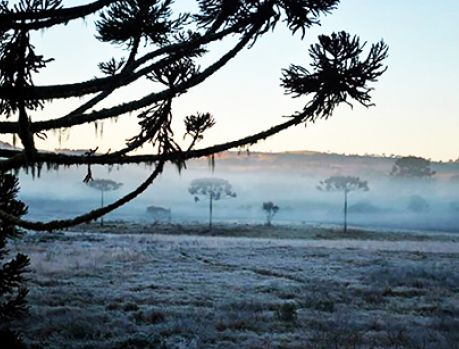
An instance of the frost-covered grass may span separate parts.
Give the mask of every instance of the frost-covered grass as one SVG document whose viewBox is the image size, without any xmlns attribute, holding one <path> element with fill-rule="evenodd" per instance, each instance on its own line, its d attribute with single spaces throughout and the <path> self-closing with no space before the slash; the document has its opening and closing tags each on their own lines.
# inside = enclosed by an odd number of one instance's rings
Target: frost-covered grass
<svg viewBox="0 0 459 349">
<path fill-rule="evenodd" d="M 324 348 L 459 348 L 459 243 L 452 241 L 423 241 L 415 238 L 410 241 L 376 241 L 349 239 L 314 239 L 292 240 L 214 237 L 181 235 L 70 233 L 61 234 L 29 234 L 14 246 L 29 255 L 32 262 L 29 277 L 30 297 L 30 315 L 20 327 L 27 343 L 45 348 Z"/>
<path fill-rule="evenodd" d="M 440 241 L 452 241 L 459 242 L 459 233 L 444 232 L 444 233 L 420 231 L 403 231 L 391 229 L 381 230 L 369 229 L 349 227 L 346 234 L 343 233 L 341 225 L 318 225 L 314 224 L 280 225 L 274 225 L 270 226 L 259 224 L 228 224 L 214 223 L 213 229 L 209 230 L 208 224 L 157 224 L 139 223 L 120 221 L 109 221 L 102 226 L 98 223 L 82 224 L 73 229 L 82 232 L 95 232 L 119 234 L 133 233 L 140 234 L 184 235 L 201 236 L 245 237 L 258 238 L 289 239 L 298 239 L 315 240 L 319 239 L 334 240 L 350 239 L 355 240 L 414 241 L 425 241 L 429 240 Z"/>
</svg>

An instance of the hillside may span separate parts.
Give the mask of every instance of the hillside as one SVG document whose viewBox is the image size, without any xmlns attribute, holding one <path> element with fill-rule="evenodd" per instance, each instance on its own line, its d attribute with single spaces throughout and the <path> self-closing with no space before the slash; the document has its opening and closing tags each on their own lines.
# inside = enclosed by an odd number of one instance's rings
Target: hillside
<svg viewBox="0 0 459 349">
<path fill-rule="evenodd" d="M 280 152 L 275 153 L 261 152 L 243 152 L 229 151 L 215 155 L 215 166 L 224 171 L 246 172 L 259 171 L 291 173 L 293 171 L 305 176 L 349 175 L 370 176 L 380 176 L 384 177 L 389 175 L 393 165 L 398 156 L 385 157 L 381 156 L 349 155 L 308 151 Z M 446 163 L 436 162 L 432 162 L 432 169 L 436 171 L 438 178 L 448 179 L 452 176 L 459 173 L 459 162 L 452 162 Z M 209 159 L 197 159 L 189 162 L 189 167 L 192 168 L 196 167 L 200 168 L 209 167 Z"/>
</svg>

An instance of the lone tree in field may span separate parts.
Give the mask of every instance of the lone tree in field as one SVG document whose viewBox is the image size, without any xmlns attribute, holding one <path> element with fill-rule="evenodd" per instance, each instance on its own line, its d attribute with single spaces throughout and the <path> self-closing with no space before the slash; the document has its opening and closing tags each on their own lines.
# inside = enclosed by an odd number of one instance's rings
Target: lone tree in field
<svg viewBox="0 0 459 349">
<path fill-rule="evenodd" d="M 266 225 L 271 226 L 272 224 L 272 220 L 279 210 L 279 207 L 272 202 L 263 202 L 262 207 L 266 214 Z"/>
<path fill-rule="evenodd" d="M 409 156 L 397 159 L 394 164 L 392 170 L 390 174 L 396 178 L 415 179 L 429 179 L 435 175 L 435 171 L 431 170 L 431 165 L 430 161 L 421 157 Z"/>
<path fill-rule="evenodd" d="M 362 181 L 359 177 L 347 176 L 332 176 L 320 182 L 320 184 L 317 188 L 322 191 L 333 192 L 344 192 L 344 233 L 348 232 L 347 231 L 347 219 L 348 197 L 348 193 L 356 191 L 368 191 L 369 189 L 367 181 Z"/>
<path fill-rule="evenodd" d="M 26 309 L 26 303 L 25 298 L 27 294 L 27 289 L 22 286 L 24 272 L 29 264 L 29 259 L 24 255 L 19 253 L 13 257 L 9 257 L 9 252 L 6 246 L 7 240 L 18 238 L 23 233 L 15 225 L 0 219 L 0 322 L 0 342 L 6 344 L 8 333 L 10 333 L 8 327 L 9 321 L 25 313 Z M 13 175 L 0 173 L 0 209 L 15 217 L 20 217 L 27 212 L 27 208 L 24 203 L 16 199 L 17 194 L 19 190 L 17 178 Z"/>
<path fill-rule="evenodd" d="M 10 135 L 21 142 L 21 149 L 0 149 L 0 171 L 4 172 L 23 168 L 37 174 L 44 165 L 49 169 L 57 169 L 61 166 L 86 165 L 88 170 L 85 180 L 91 181 L 91 166 L 147 163 L 155 167 L 151 174 L 134 190 L 110 204 L 73 218 L 43 222 L 24 220 L 0 209 L 0 218 L 5 222 L 34 230 L 50 230 L 61 229 L 99 218 L 133 199 L 147 189 L 162 171 L 165 162 L 172 162 L 182 169 L 188 159 L 209 156 L 222 151 L 253 144 L 290 127 L 329 117 L 340 103 L 349 104 L 354 101 L 368 107 L 372 105 L 369 84 L 375 82 L 386 69 L 383 62 L 387 55 L 387 47 L 383 41 L 369 46 L 366 55 L 358 37 L 342 32 L 318 36 L 318 42 L 309 48 L 311 68 L 307 69 L 299 65 L 291 65 L 282 71 L 281 83 L 288 95 L 304 98 L 304 108 L 290 115 L 284 116 L 278 124 L 247 136 L 233 135 L 233 140 L 196 149 L 196 145 L 206 131 L 216 122 L 216 118 L 205 111 L 193 112 L 202 106 L 192 105 L 193 111 L 183 118 L 189 144 L 179 144 L 173 128 L 173 107 L 177 99 L 215 74 L 242 51 L 254 45 L 279 26 L 284 24 L 293 34 L 298 33 L 302 39 L 309 28 L 320 23 L 320 16 L 333 12 L 340 0 L 238 0 L 196 0 L 196 10 L 186 12 L 178 10 L 171 0 L 97 0 L 73 7 L 64 7 L 63 0 L 19 0 L 0 2 L 0 113 L 4 119 L 0 123 L 0 136 Z M 48 41 L 48 31 L 85 18 L 87 22 L 86 30 L 103 44 L 110 44 L 119 49 L 113 57 L 106 57 L 98 64 L 99 74 L 90 69 L 77 73 L 84 78 L 79 82 L 58 80 L 48 85 L 35 85 L 37 74 L 42 82 L 54 78 L 46 75 L 46 68 L 54 63 L 52 57 L 45 57 L 32 40 L 39 36 Z M 88 151 L 84 154 L 39 151 L 36 145 L 37 138 L 46 143 L 48 135 L 74 129 L 83 124 L 98 126 L 106 120 L 128 119 L 131 114 L 137 117 L 131 121 L 137 126 L 137 132 L 129 136 L 125 144 L 120 139 L 119 148 L 97 153 L 98 148 L 104 146 L 99 139 L 86 139 Z M 211 44 L 227 40 L 230 44 L 218 57 Z M 59 115 L 52 102 L 65 100 L 73 102 L 59 105 L 69 109 Z M 83 62 L 88 56 L 75 46 L 75 53 Z M 138 81 L 151 84 L 144 88 L 135 88 Z M 145 155 L 138 155 L 135 151 L 144 146 Z M 250 115 L 263 121 L 262 115 Z M 122 92 L 134 85 L 128 94 Z"/>
<path fill-rule="evenodd" d="M 189 193 L 194 196 L 195 202 L 198 202 L 202 198 L 209 200 L 209 229 L 212 230 L 213 201 L 218 201 L 222 199 L 231 198 L 236 197 L 236 193 L 232 190 L 232 186 L 227 180 L 219 178 L 204 178 L 200 179 L 196 179 L 191 182 L 189 189 Z"/>
<path fill-rule="evenodd" d="M 87 185 L 99 191 L 100 191 L 101 195 L 100 202 L 100 207 L 103 208 L 104 206 L 104 193 L 108 191 L 113 191 L 119 189 L 122 185 L 122 183 L 120 183 L 107 179 L 93 179 L 89 181 L 88 180 Z M 103 225 L 103 217 L 101 217 L 101 225 Z"/>
</svg>

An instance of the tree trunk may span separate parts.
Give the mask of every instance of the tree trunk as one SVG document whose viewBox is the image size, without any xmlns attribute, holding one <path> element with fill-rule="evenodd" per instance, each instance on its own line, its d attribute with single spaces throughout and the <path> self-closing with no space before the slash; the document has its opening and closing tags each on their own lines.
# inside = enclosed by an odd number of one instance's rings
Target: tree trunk
<svg viewBox="0 0 459 349">
<path fill-rule="evenodd" d="M 101 209 L 104 205 L 104 192 L 102 189 L 101 194 Z M 104 223 L 103 216 L 100 219 L 100 224 L 102 227 Z"/>
<path fill-rule="evenodd" d="M 344 201 L 344 233 L 347 233 L 347 199 L 348 193 L 345 189 L 344 196 L 345 194 Z"/>
<path fill-rule="evenodd" d="M 209 229 L 212 230 L 212 219 L 213 203 L 213 195 L 212 191 L 210 195 L 209 208 Z"/>
</svg>

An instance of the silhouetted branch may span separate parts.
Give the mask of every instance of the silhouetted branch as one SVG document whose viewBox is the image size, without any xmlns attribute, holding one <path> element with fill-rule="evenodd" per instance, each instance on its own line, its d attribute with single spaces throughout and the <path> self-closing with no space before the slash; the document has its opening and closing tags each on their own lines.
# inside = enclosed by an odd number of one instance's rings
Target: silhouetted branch
<svg viewBox="0 0 459 349">
<path fill-rule="evenodd" d="M 251 33 L 243 37 L 234 48 L 229 51 L 216 62 L 201 72 L 192 77 L 188 80 L 177 85 L 157 93 L 152 93 L 140 99 L 125 103 L 109 108 L 87 114 L 75 115 L 71 115 L 61 118 L 33 123 L 32 130 L 36 132 L 52 129 L 69 127 L 95 121 L 114 117 L 146 107 L 159 101 L 173 98 L 190 88 L 201 83 L 216 72 L 235 56 L 240 51 L 247 45 L 251 38 Z M 0 133 L 4 130 L 0 122 Z M 9 133 L 11 133 L 11 128 Z"/>
<path fill-rule="evenodd" d="M 170 99 L 192 87 L 204 81 L 222 67 L 247 45 L 256 29 L 254 29 L 242 38 L 235 47 L 222 56 L 219 60 L 187 81 L 157 93 L 152 93 L 140 99 L 115 106 L 110 108 L 92 112 L 88 114 L 74 114 L 75 111 L 70 114 L 63 117 L 44 121 L 34 122 L 31 126 L 32 132 L 38 132 L 58 128 L 64 128 L 100 120 L 114 117 L 146 107 L 161 100 Z M 18 133 L 18 125 L 14 122 L 0 122 L 0 133 Z M 164 61 L 142 69 L 143 75 L 139 74 L 134 77 L 139 78 L 151 70 L 160 68 L 167 65 L 171 61 Z M 114 85 L 107 88 L 115 88 L 118 86 Z M 110 78 L 102 78 L 101 81 L 108 81 L 102 79 L 112 79 Z M 58 89 L 58 85 L 52 88 Z M 106 94 L 106 91 L 101 94 Z"/>
<path fill-rule="evenodd" d="M 59 165 L 84 164 L 120 164 L 146 162 L 161 160 L 172 161 L 184 161 L 190 158 L 212 155 L 214 153 L 255 143 L 291 126 L 307 121 L 313 121 L 318 117 L 327 118 L 335 107 L 341 103 L 348 103 L 348 96 L 367 106 L 371 105 L 369 101 L 371 88 L 366 84 L 376 80 L 385 70 L 381 63 L 383 58 L 387 55 L 387 49 L 383 43 L 373 45 L 368 56 L 363 61 L 359 60 L 362 49 L 357 39 L 341 33 L 340 35 L 320 36 L 320 45 L 311 46 L 310 54 L 316 59 L 312 66 L 317 70 L 311 73 L 304 68 L 297 66 L 292 67 L 284 72 L 283 83 L 289 93 L 294 93 L 298 96 L 303 95 L 312 95 L 302 112 L 290 116 L 291 120 L 251 136 L 199 150 L 192 150 L 188 152 L 176 151 L 161 155 L 123 156 L 153 137 L 162 125 L 155 118 L 151 119 L 153 128 L 145 133 L 133 138 L 131 144 L 115 153 L 81 158 L 67 155 L 44 153 L 37 154 L 37 161 Z M 203 72 L 195 75 L 183 82 L 158 94 L 148 95 L 152 100 L 159 95 L 171 93 L 178 88 L 185 89 L 196 84 L 222 66 L 248 42 L 250 36 L 248 33 L 231 51 Z M 332 52 L 331 57 L 326 59 L 322 54 L 323 50 Z M 325 74 L 326 69 L 330 70 L 328 78 L 318 78 L 321 74 Z M 335 68 L 330 68 L 329 59 L 334 59 Z M 144 100 L 129 103 L 139 103 L 138 107 L 143 106 Z M 0 168 L 7 165 L 0 164 Z"/>
<path fill-rule="evenodd" d="M 41 9 L 38 11 L 23 11 L 19 12 L 11 11 L 4 11 L 0 12 L 0 31 L 13 30 L 36 30 L 45 29 L 58 24 L 66 24 L 70 21 L 76 19 L 80 19 L 98 11 L 104 7 L 120 0 L 98 0 L 91 3 L 84 5 L 67 8 L 47 9 Z"/>
<path fill-rule="evenodd" d="M 302 123 L 310 115 L 306 110 L 293 116 L 287 121 L 255 134 L 234 141 L 217 144 L 209 147 L 185 152 L 157 155 L 142 155 L 120 156 L 112 154 L 96 155 L 89 157 L 51 153 L 40 152 L 36 154 L 36 163 L 47 163 L 55 165 L 63 165 L 67 166 L 71 165 L 90 164 L 110 165 L 117 164 L 146 163 L 151 163 L 157 161 L 173 161 L 181 159 L 186 160 L 194 158 L 206 157 L 216 153 L 222 152 L 231 149 L 257 143 L 259 141 L 265 139 L 290 127 Z M 10 157 L 20 154 L 20 151 L 0 149 L 0 157 Z M 0 161 L 0 171 L 5 170 L 7 167 Z"/>
<path fill-rule="evenodd" d="M 136 41 L 131 49 L 131 53 L 126 63 L 126 69 L 117 74 L 111 76 L 98 78 L 76 83 L 41 86 L 32 86 L 25 88 L 21 92 L 26 99 L 47 100 L 62 98 L 79 97 L 89 94 L 111 89 L 115 89 L 129 84 L 144 76 L 153 70 L 167 65 L 183 57 L 196 51 L 202 46 L 221 39 L 228 35 L 236 32 L 239 26 L 234 26 L 216 33 L 207 33 L 202 36 L 198 35 L 187 41 L 170 44 L 143 55 L 134 61 L 134 56 L 137 51 L 137 47 L 140 39 Z M 0 86 L 0 98 L 5 99 L 11 98 L 17 94 L 18 90 L 14 87 L 8 87 Z M 170 56 L 134 72 L 134 69 L 161 55 L 170 55 Z"/>
<path fill-rule="evenodd" d="M 193 148 L 205 130 L 215 123 L 210 114 L 189 115 L 185 120 L 186 134 L 191 136 L 191 143 L 185 152 L 176 141 L 172 128 L 171 102 L 177 97 L 203 82 L 224 66 L 244 48 L 252 46 L 260 36 L 273 29 L 283 20 L 291 31 L 303 34 L 312 25 L 319 23 L 319 16 L 335 8 L 339 0 L 269 0 L 263 1 L 241 0 L 198 0 L 199 14 L 180 13 L 174 18 L 170 0 L 99 0 L 86 5 L 63 9 L 61 0 L 21 0 L 9 7 L 7 2 L 0 2 L 0 113 L 7 116 L 18 116 L 17 122 L 0 122 L 0 134 L 12 133 L 20 136 L 24 149 L 0 150 L 0 171 L 23 168 L 35 171 L 45 165 L 53 167 L 85 164 L 89 167 L 87 179 L 91 178 L 91 164 L 159 163 L 158 168 L 169 160 L 182 169 L 187 159 L 207 156 L 212 158 L 215 153 L 256 143 L 294 125 L 330 116 L 336 105 L 354 100 L 368 107 L 371 103 L 369 82 L 375 81 L 386 69 L 382 63 L 387 55 L 387 47 L 382 41 L 371 47 L 367 56 L 362 58 L 363 47 L 357 38 L 343 32 L 320 36 L 318 44 L 311 46 L 309 53 L 313 60 L 311 72 L 299 65 L 292 65 L 283 72 L 282 83 L 287 94 L 307 97 L 303 110 L 288 117 L 286 121 L 258 133 L 235 140 L 195 150 Z M 96 22 L 99 40 L 120 45 L 130 50 L 126 56 L 99 63 L 100 70 L 105 76 L 71 84 L 35 86 L 31 78 L 51 61 L 36 53 L 29 39 L 31 30 L 66 22 L 98 11 L 106 7 Z M 141 131 L 129 139 L 123 148 L 104 154 L 89 153 L 81 156 L 47 152 L 36 152 L 34 144 L 34 136 L 41 137 L 44 131 L 75 126 L 116 117 L 137 111 Z M 111 103 L 107 108 L 96 110 L 92 109 L 116 90 L 134 83 L 142 77 L 165 86 L 163 90 L 150 91 L 136 99 Z M 90 96 L 90 98 L 65 115 L 35 122 L 28 115 L 43 108 L 47 100 Z M 70 219 L 44 223 L 22 221 L 0 211 L 0 219 L 33 229 L 44 230 L 62 228 L 95 218 L 108 212 L 107 207 Z M 229 36 L 237 34 L 238 42 L 202 71 L 194 61 L 207 52 L 206 45 Z M 147 142 L 152 142 L 154 153 L 147 155 L 129 155 Z M 139 57 L 138 51 L 143 42 L 155 48 Z M 128 195 L 126 200 L 120 198 L 120 206 L 133 196 Z M 27 45 L 21 46 L 22 38 Z"/>
<path fill-rule="evenodd" d="M 4 221 L 26 229 L 31 229 L 39 231 L 49 231 L 63 229 L 93 220 L 99 218 L 132 200 L 148 188 L 162 171 L 165 162 L 161 161 L 157 163 L 157 164 L 155 169 L 149 177 L 134 190 L 124 196 L 111 204 L 91 211 L 76 217 L 70 219 L 56 220 L 48 222 L 32 221 L 24 220 L 14 216 L 0 209 L 0 218 Z"/>
<path fill-rule="evenodd" d="M 319 106 L 317 110 L 317 116 L 327 118 L 331 115 L 335 107 L 342 102 L 352 106 L 348 99 L 350 98 L 367 107 L 372 106 L 370 93 L 372 89 L 366 84 L 376 81 L 387 69 L 382 62 L 387 57 L 388 51 L 387 45 L 382 41 L 372 46 L 366 58 L 360 59 L 365 43 L 361 44 L 359 38 L 343 32 L 319 36 L 319 43 L 310 46 L 309 53 L 313 61 L 311 65 L 315 70 L 312 74 L 307 69 L 297 65 L 292 65 L 283 71 L 282 85 L 285 89 L 287 94 L 291 94 L 295 97 L 314 95 L 310 103 L 317 101 Z"/>
</svg>

